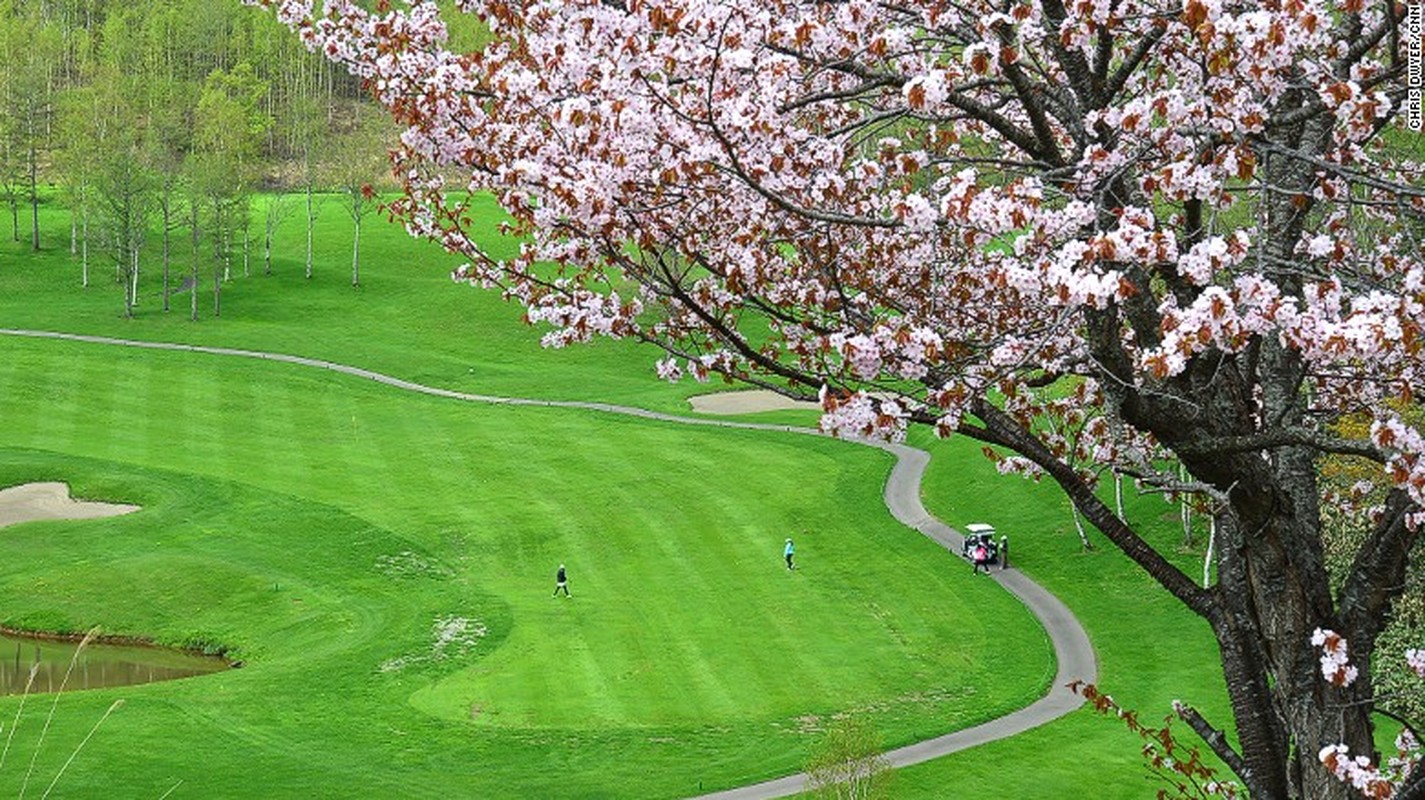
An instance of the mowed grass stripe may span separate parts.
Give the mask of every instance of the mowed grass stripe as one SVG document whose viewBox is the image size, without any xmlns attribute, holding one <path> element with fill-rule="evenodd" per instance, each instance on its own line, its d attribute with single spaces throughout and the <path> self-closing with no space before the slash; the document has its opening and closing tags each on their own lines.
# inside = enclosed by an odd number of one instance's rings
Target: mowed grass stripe
<svg viewBox="0 0 1425 800">
<path fill-rule="evenodd" d="M 42 447 L 44 442 L 56 439 L 65 441 L 72 437 L 74 427 L 77 423 L 75 415 L 81 413 L 72 393 L 72 382 L 53 372 L 59 365 L 37 353 L 25 351 L 20 356 L 0 362 L 0 368 L 9 373 L 12 386 L 5 396 L 20 401 L 28 401 L 23 410 L 6 415 L 6 422 L 25 446 Z M 92 401 L 101 401 L 102 395 Z"/>
<path fill-rule="evenodd" d="M 85 363 L 59 380 L 63 390 L 101 398 L 117 378 L 147 384 L 147 403 L 167 406 L 194 436 L 169 452 L 121 445 L 141 406 L 114 402 L 114 418 L 98 426 L 82 415 L 72 433 L 46 442 L 50 450 L 81 456 L 102 453 L 137 465 L 173 469 L 277 493 L 278 501 L 233 489 L 206 496 L 186 552 L 145 562 L 151 543 L 131 538 L 135 580 L 171 567 L 194 581 L 211 572 L 216 587 L 239 585 L 246 608 L 184 608 L 194 630 L 230 637 L 254 657 L 241 679 L 266 698 L 258 706 L 236 694 L 210 698 L 175 688 L 164 694 L 208 709 L 253 742 L 244 770 L 291 743 L 301 752 L 324 737 L 342 745 L 341 764 L 388 763 L 389 749 L 408 746 L 390 730 L 419 731 L 455 765 L 475 756 L 470 747 L 525 753 L 531 735 L 580 736 L 579 761 L 611 764 L 586 785 L 635 795 L 684 793 L 677 769 L 653 775 L 635 765 L 676 741 L 696 763 L 719 764 L 716 783 L 796 769 L 809 738 L 797 720 L 881 705 L 889 743 L 902 743 L 945 720 L 1007 712 L 1019 698 L 1040 689 L 1046 661 L 1038 628 L 1015 602 L 952 566 L 960 562 L 891 520 L 879 498 L 887 461 L 881 453 L 819 438 L 693 428 L 565 410 L 474 405 L 420 396 L 341 375 L 284 364 L 144 351 L 129 365 L 106 346 L 5 339 L 0 354 L 24 356 L 36 367 Z M 471 654 L 388 674 L 376 670 L 384 660 L 429 649 L 433 622 L 453 614 L 475 618 L 491 630 Z M 891 618 L 917 605 L 923 592 L 950 608 L 985 609 L 992 623 L 930 617 L 923 637 L 893 629 L 867 610 L 867 599 L 880 598 Z M 394 581 L 374 574 L 377 556 L 416 551 L 456 570 L 447 579 Z M 358 528 L 327 540 L 320 517 L 299 510 L 311 501 L 348 510 L 372 526 L 379 548 Z M 545 760 L 528 758 L 494 772 L 523 786 L 539 786 Z M 554 568 L 562 559 L 573 568 L 575 599 L 550 599 Z M 905 699 L 968 684 L 984 686 L 980 695 L 918 705 Z M 797 537 L 804 569 L 789 575 L 780 563 L 781 540 L 790 532 Z M 288 411 L 232 418 L 254 390 Z M 964 664 L 960 653 L 984 643 L 993 628 L 997 660 Z M 0 397 L 0 415 L 34 413 L 36 398 Z M 245 759 L 213 756 L 205 746 L 194 758 L 221 774 Z M 273 466 L 305 452 L 315 456 L 310 474 Z M 452 777 L 453 785 L 491 789 L 493 776 Z M 28 437 L 0 429 L 0 447 Z M 411 773 L 428 776 L 429 764 L 411 758 Z M 233 571 L 199 569 L 198 555 Z M 272 702 L 292 707 L 273 718 L 263 712 Z M 942 567 L 922 573 L 915 562 L 923 557 Z M 242 437 L 242 445 L 224 446 L 220 436 Z M 349 730 L 356 719 L 374 732 Z M 224 773 L 214 784 L 238 785 Z"/>
</svg>

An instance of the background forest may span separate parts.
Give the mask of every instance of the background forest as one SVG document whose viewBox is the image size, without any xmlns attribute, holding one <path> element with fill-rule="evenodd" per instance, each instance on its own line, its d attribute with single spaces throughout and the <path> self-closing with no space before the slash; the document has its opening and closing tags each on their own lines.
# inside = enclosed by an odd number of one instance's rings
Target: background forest
<svg viewBox="0 0 1425 800">
<path fill-rule="evenodd" d="M 356 221 L 351 280 L 358 285 L 360 220 L 376 207 L 368 187 L 380 189 L 387 176 L 385 149 L 394 129 L 364 98 L 358 81 L 312 53 L 275 20 L 229 1 L 187 0 L 124 3 L 113 0 L 0 0 L 0 135 L 0 189 L 14 241 L 28 240 L 33 249 L 67 246 L 80 261 L 82 284 L 89 285 L 92 267 L 114 268 L 114 279 L 124 286 L 124 314 L 132 315 L 142 269 L 161 271 L 165 312 L 175 291 L 196 287 L 212 292 L 212 314 L 220 314 L 222 282 L 236 267 L 248 272 L 259 257 L 270 272 L 272 235 L 285 217 L 305 218 L 308 233 L 306 271 L 311 276 L 311 231 L 319 210 L 321 193 L 337 193 L 342 209 Z M 42 242 L 39 207 L 42 202 L 59 204 L 72 214 L 69 242 Z M 475 29 L 453 32 L 456 41 L 474 46 L 480 35 Z M 190 316 L 199 318 L 199 291 L 188 292 Z M 272 193 L 270 202 L 253 204 L 258 192 Z"/>
</svg>

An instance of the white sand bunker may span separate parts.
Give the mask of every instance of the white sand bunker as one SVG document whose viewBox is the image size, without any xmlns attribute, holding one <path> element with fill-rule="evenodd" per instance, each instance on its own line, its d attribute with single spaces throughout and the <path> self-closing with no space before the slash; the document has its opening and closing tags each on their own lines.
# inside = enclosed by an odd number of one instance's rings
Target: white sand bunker
<svg viewBox="0 0 1425 800">
<path fill-rule="evenodd" d="M 820 406 L 817 402 L 795 401 L 771 390 L 751 390 L 713 393 L 690 397 L 689 401 L 694 411 L 702 413 L 725 415 L 745 414 L 784 410 L 820 410 Z"/>
<path fill-rule="evenodd" d="M 0 489 L 0 528 L 25 522 L 44 520 L 64 520 L 87 519 L 116 516 L 140 510 L 140 506 L 76 500 L 70 497 L 68 484 L 60 482 L 38 482 Z"/>
</svg>

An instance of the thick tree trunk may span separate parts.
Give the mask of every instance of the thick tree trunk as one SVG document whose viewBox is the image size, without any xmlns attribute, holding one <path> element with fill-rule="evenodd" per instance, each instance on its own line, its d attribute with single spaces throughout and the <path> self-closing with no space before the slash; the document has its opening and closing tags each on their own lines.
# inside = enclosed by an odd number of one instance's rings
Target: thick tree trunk
<svg viewBox="0 0 1425 800">
<path fill-rule="evenodd" d="M 1170 389 L 1193 398 L 1193 403 L 1159 402 L 1160 392 L 1128 394 L 1119 408 L 1131 425 L 1152 432 L 1178 455 L 1193 477 L 1216 487 L 1226 500 L 1218 515 L 1218 586 L 1206 593 L 1154 552 L 1085 485 L 1076 471 L 1053 456 L 1034 435 L 987 403 L 976 403 L 975 413 L 987 426 L 975 436 L 1010 448 L 1045 468 L 1089 520 L 1172 593 L 1209 622 L 1218 641 L 1237 734 L 1242 778 L 1254 800 L 1349 800 L 1354 790 L 1331 775 L 1317 760 L 1322 747 L 1340 743 L 1361 754 L 1373 753 L 1369 676 L 1365 674 L 1374 641 L 1355 632 L 1336 611 L 1324 562 L 1314 453 L 1303 446 L 1239 452 L 1210 448 L 1207 442 L 1249 433 L 1254 419 L 1267 418 L 1293 425 L 1305 414 L 1306 398 L 1298 391 L 1302 371 L 1291 353 L 1268 343 L 1256 359 L 1204 359 Z M 1337 688 L 1324 683 L 1311 636 L 1317 627 L 1336 630 L 1350 639 L 1353 659 L 1363 672 L 1353 687 Z M 1390 571 L 1360 569 L 1361 597 L 1374 597 L 1369 607 L 1377 612 L 1404 583 Z M 1413 542 L 1399 525 L 1393 538 L 1381 532 L 1382 552 L 1409 546 Z"/>
<path fill-rule="evenodd" d="M 1319 667 L 1320 651 L 1310 640 L 1316 628 L 1330 628 L 1348 635 L 1336 614 L 1325 565 L 1314 452 L 1304 447 L 1280 447 L 1268 452 L 1224 452 L 1200 444 L 1217 438 L 1248 434 L 1259 402 L 1262 416 L 1289 425 L 1303 418 L 1305 401 L 1299 390 L 1302 372 L 1297 356 L 1273 342 L 1264 343 L 1250 373 L 1243 361 L 1229 358 L 1197 365 L 1183 382 L 1200 386 L 1217 379 L 1215 390 L 1196 394 L 1199 403 L 1190 420 L 1178 419 L 1166 405 L 1141 404 L 1134 421 L 1163 436 L 1193 476 L 1218 488 L 1228 500 L 1219 518 L 1217 613 L 1209 616 L 1221 653 L 1244 764 L 1250 776 L 1252 798 L 1348 800 L 1354 791 L 1329 773 L 1317 760 L 1320 749 L 1343 742 L 1355 753 L 1373 753 L 1369 677 L 1363 673 L 1354 686 L 1335 689 L 1324 682 Z M 1365 663 L 1369 650 L 1355 654 Z M 1259 401 L 1248 387 L 1259 386 Z"/>
</svg>

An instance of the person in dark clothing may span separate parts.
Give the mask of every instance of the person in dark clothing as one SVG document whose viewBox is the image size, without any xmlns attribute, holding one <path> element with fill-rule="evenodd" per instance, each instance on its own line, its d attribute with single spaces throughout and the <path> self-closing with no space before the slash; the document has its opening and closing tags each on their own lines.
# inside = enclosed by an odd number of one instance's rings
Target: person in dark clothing
<svg viewBox="0 0 1425 800">
<path fill-rule="evenodd" d="M 551 597 L 557 596 L 562 589 L 566 597 L 571 597 L 568 589 L 566 569 L 564 564 L 560 564 L 556 576 L 556 587 Z"/>
</svg>

